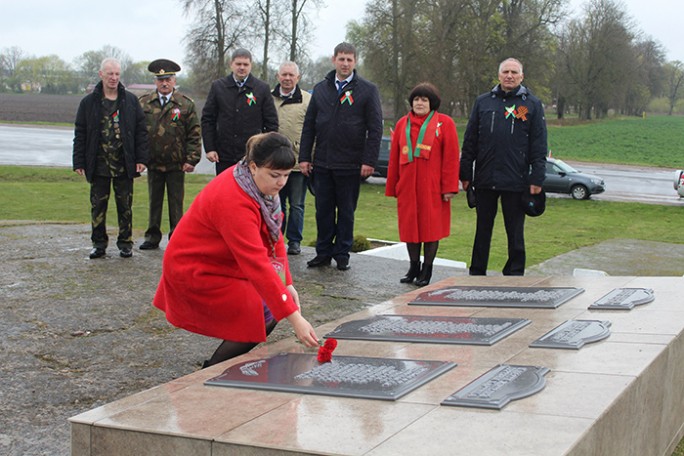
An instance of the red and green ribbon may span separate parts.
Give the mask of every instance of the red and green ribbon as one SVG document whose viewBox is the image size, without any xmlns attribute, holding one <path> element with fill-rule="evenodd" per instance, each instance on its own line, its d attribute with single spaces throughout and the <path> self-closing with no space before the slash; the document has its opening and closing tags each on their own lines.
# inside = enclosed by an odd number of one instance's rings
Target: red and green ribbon
<svg viewBox="0 0 684 456">
<path fill-rule="evenodd" d="M 406 135 L 407 144 L 408 150 L 408 161 L 411 162 L 413 161 L 413 157 L 420 157 L 420 149 L 418 145 L 423 143 L 423 141 L 427 127 L 430 121 L 433 116 L 435 111 L 433 109 L 423 123 L 419 131 L 419 134 L 416 143 L 416 147 L 414 150 L 411 144 L 411 138 L 410 134 L 411 130 L 411 126 L 410 117 L 407 118 Z"/>
<path fill-rule="evenodd" d="M 351 106 L 354 102 L 352 95 L 352 91 L 350 90 L 351 91 L 346 91 L 342 97 L 340 99 L 340 104 L 344 104 L 346 102 Z"/>
<path fill-rule="evenodd" d="M 256 98 L 253 93 L 254 92 L 248 92 L 250 93 L 246 93 L 247 102 L 248 106 L 250 106 L 254 104 L 256 104 Z"/>
</svg>

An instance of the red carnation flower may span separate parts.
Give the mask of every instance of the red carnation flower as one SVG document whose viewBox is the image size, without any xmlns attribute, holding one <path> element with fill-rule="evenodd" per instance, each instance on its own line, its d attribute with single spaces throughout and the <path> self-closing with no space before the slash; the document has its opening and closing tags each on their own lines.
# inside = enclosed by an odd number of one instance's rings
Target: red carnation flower
<svg viewBox="0 0 684 456">
<path fill-rule="evenodd" d="M 337 340 L 330 338 L 325 341 L 319 348 L 318 352 L 317 359 L 319 363 L 324 363 L 331 362 L 332 358 L 332 354 L 337 346 Z"/>
</svg>

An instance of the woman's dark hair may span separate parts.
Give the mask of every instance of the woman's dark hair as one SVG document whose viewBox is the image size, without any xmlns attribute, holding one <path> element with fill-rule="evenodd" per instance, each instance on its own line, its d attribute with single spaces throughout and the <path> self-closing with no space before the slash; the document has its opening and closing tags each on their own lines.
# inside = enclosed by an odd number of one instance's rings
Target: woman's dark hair
<svg viewBox="0 0 684 456">
<path fill-rule="evenodd" d="M 267 167 L 272 169 L 281 170 L 292 169 L 297 161 L 290 141 L 282 134 L 275 132 L 253 135 L 246 143 L 247 152 L 245 158 L 247 163 L 253 162 L 259 167 Z"/>
<path fill-rule="evenodd" d="M 408 98 L 409 104 L 412 108 L 413 99 L 417 97 L 425 97 L 429 99 L 430 105 L 430 110 L 438 111 L 441 101 L 438 89 L 432 84 L 427 82 L 423 82 L 415 86 L 410 93 Z"/>
</svg>

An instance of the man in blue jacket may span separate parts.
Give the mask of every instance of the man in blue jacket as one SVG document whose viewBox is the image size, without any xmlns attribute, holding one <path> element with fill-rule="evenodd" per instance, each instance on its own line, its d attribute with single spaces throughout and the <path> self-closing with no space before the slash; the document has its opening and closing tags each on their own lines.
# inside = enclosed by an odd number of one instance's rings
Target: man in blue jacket
<svg viewBox="0 0 684 456">
<path fill-rule="evenodd" d="M 80 102 L 75 123 L 75 135 L 73 145 L 73 169 L 78 175 L 85 176 L 90 185 L 90 193 L 92 224 L 92 248 L 89 258 L 94 259 L 104 257 L 108 242 L 106 227 L 106 216 L 111 186 L 114 190 L 117 209 L 119 231 L 117 241 L 121 257 L 128 258 L 132 256 L 132 209 L 133 179 L 146 169 L 148 161 L 148 136 L 144 113 L 135 95 L 125 90 L 120 81 L 121 67 L 117 59 L 107 58 L 102 63 L 98 74 L 101 80 L 91 93 Z"/>
<path fill-rule="evenodd" d="M 353 241 L 354 215 L 358 200 L 361 180 L 373 174 L 378 157 L 383 127 L 382 109 L 378 89 L 374 84 L 360 77 L 355 70 L 357 56 L 355 47 L 348 43 L 340 43 L 335 48 L 332 60 L 335 69 L 327 74 L 324 80 L 316 84 L 305 118 L 301 138 L 299 160 L 301 172 L 306 176 L 312 176 L 315 198 L 317 231 L 316 256 L 306 264 L 310 267 L 329 265 L 334 257 L 338 270 L 349 270 L 349 254 Z"/>
<path fill-rule="evenodd" d="M 500 63 L 498 76 L 500 83 L 489 92 L 479 96 L 476 100 L 465 133 L 461 155 L 460 178 L 464 190 L 473 185 L 476 196 L 477 224 L 469 275 L 486 275 L 493 227 L 500 198 L 508 242 L 508 259 L 503 269 L 503 275 L 524 275 L 526 257 L 524 237 L 525 210 L 521 202 L 524 193 L 540 194 L 545 176 L 545 158 L 547 154 L 547 132 L 542 103 L 523 84 L 523 66 L 517 59 L 509 58 Z"/>
</svg>

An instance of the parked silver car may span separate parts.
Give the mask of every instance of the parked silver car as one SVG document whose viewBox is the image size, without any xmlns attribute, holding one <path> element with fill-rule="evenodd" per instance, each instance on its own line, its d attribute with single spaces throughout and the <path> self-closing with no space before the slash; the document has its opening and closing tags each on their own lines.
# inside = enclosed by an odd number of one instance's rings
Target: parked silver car
<svg viewBox="0 0 684 456">
<path fill-rule="evenodd" d="M 680 197 L 680 198 L 684 198 L 684 170 L 676 170 L 675 173 L 674 183 L 673 184 L 674 188 L 678 193 Z"/>
<path fill-rule="evenodd" d="M 573 198 L 578 200 L 587 199 L 592 195 L 601 193 L 605 191 L 605 183 L 603 179 L 599 177 L 586 174 L 580 172 L 561 160 L 548 157 L 546 164 L 546 177 L 543 186 L 544 191 L 548 193 L 564 193 L 572 195 Z"/>
</svg>

